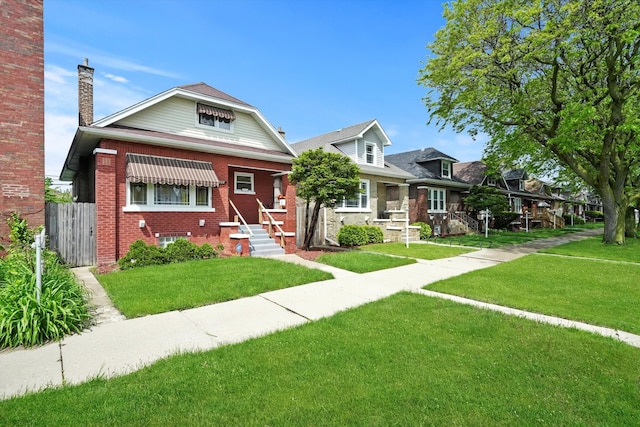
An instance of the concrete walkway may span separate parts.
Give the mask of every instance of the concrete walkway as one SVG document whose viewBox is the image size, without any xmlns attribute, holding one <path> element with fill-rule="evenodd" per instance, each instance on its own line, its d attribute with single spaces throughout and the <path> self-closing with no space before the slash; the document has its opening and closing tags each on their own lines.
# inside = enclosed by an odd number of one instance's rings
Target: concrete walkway
<svg viewBox="0 0 640 427">
<path fill-rule="evenodd" d="M 424 286 L 436 281 L 509 261 L 540 249 L 598 234 L 601 230 L 594 230 L 502 249 L 485 249 L 456 257 L 431 261 L 422 260 L 414 264 L 365 274 L 356 274 L 302 259 L 294 255 L 283 255 L 275 258 L 329 271 L 334 274 L 335 279 L 268 292 L 252 297 L 181 311 L 176 311 L 126 320 L 113 307 L 101 287 L 86 267 L 73 270 L 92 294 L 94 302 L 99 305 L 97 325 L 80 334 L 67 337 L 60 342 L 31 349 L 4 350 L 0 352 L 0 398 L 7 398 L 46 387 L 80 383 L 97 376 L 108 377 L 129 373 L 162 358 L 181 352 L 202 351 L 260 336 L 322 318 L 403 291 L 410 291 L 438 297 L 452 297 L 421 290 Z M 623 340 L 633 345 L 640 346 L 640 337 L 607 329 L 585 325 L 585 329 Z M 502 311 L 510 309 L 467 300 L 462 302 Z M 538 321 L 562 321 L 545 316 L 534 318 Z M 579 327 L 575 321 L 562 326 Z"/>
</svg>

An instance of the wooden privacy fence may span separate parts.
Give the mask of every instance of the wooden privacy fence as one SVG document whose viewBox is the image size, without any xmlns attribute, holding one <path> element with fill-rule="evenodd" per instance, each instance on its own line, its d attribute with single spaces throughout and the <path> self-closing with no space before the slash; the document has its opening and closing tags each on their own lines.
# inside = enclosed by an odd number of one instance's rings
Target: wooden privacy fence
<svg viewBox="0 0 640 427">
<path fill-rule="evenodd" d="M 96 259 L 96 241 L 95 237 L 96 221 L 95 203 L 46 203 L 45 210 L 45 226 L 49 241 L 49 248 L 59 254 L 63 262 L 73 267 L 95 265 Z"/>
</svg>

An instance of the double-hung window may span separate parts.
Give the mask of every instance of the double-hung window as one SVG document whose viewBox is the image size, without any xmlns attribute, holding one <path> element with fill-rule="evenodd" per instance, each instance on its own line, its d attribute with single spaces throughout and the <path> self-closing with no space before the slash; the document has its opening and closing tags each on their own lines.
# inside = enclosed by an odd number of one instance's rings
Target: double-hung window
<svg viewBox="0 0 640 427">
<path fill-rule="evenodd" d="M 375 144 L 370 143 L 366 143 L 365 146 L 365 158 L 366 164 L 374 165 L 375 163 Z"/>
<path fill-rule="evenodd" d="M 360 192 L 356 198 L 343 200 L 339 207 L 340 208 L 354 210 L 369 210 L 369 202 L 370 196 L 369 189 L 370 185 L 369 180 L 360 180 Z"/>
<path fill-rule="evenodd" d="M 513 200 L 513 211 L 518 213 L 522 213 L 522 199 L 518 197 L 515 197 L 511 200 Z"/>
<path fill-rule="evenodd" d="M 445 161 L 443 160 L 441 164 L 441 177 L 450 179 L 451 177 L 451 162 Z"/>
<path fill-rule="evenodd" d="M 429 212 L 438 213 L 442 213 L 446 212 L 446 190 L 439 188 L 430 188 L 428 191 L 428 208 Z"/>
</svg>

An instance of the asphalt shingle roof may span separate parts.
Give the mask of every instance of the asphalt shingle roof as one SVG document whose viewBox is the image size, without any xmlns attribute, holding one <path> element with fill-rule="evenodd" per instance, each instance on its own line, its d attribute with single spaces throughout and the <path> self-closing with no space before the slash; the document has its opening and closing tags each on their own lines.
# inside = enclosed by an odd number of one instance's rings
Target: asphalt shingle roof
<svg viewBox="0 0 640 427">
<path fill-rule="evenodd" d="M 431 147 L 423 149 L 400 153 L 388 155 L 385 156 L 385 160 L 421 179 L 442 179 L 439 174 L 435 174 L 430 171 L 423 165 L 424 163 L 440 159 L 448 160 L 454 163 L 454 167 L 457 159 L 447 155 L 434 148 Z M 461 182 L 454 177 L 450 180 L 453 181 Z"/>
<path fill-rule="evenodd" d="M 212 97 L 232 102 L 254 108 L 254 107 L 247 103 L 210 86 L 203 82 L 198 83 L 179 86 L 177 88 L 181 89 Z"/>
</svg>

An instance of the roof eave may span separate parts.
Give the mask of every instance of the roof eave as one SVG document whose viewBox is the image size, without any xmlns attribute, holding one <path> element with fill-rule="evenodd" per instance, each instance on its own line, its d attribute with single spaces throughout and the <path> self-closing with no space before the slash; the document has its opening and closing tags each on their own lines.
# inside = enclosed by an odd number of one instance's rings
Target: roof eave
<svg viewBox="0 0 640 427">
<path fill-rule="evenodd" d="M 82 156 L 92 152 L 102 138 L 107 138 L 138 143 L 210 153 L 220 154 L 257 160 L 271 161 L 280 163 L 291 164 L 295 155 L 291 154 L 290 158 L 286 152 L 281 155 L 275 154 L 246 151 L 241 148 L 233 148 L 216 146 L 198 145 L 191 142 L 174 140 L 176 139 L 153 136 L 137 135 L 114 131 L 109 128 L 97 127 L 79 127 L 77 131 L 66 159 L 60 179 L 64 181 L 69 181 L 73 179 L 77 170 L 72 169 L 72 165 Z M 78 153 L 79 148 L 84 148 L 83 153 Z"/>
</svg>

